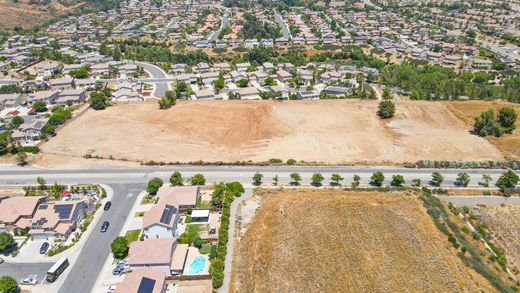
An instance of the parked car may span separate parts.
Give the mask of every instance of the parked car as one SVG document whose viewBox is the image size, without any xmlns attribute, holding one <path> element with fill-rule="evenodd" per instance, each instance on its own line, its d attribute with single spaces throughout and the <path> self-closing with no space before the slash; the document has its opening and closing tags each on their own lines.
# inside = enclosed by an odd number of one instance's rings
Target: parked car
<svg viewBox="0 0 520 293">
<path fill-rule="evenodd" d="M 104 210 L 107 211 L 110 209 L 111 205 L 111 201 L 107 201 L 104 206 Z"/>
<path fill-rule="evenodd" d="M 107 221 L 103 222 L 103 223 L 101 227 L 101 232 L 103 233 L 107 231 L 109 226 L 109 222 Z"/>
<path fill-rule="evenodd" d="M 0 263 L 1 265 L 4 261 L 4 259 L 2 258 L 0 258 Z"/>
<path fill-rule="evenodd" d="M 125 269 L 122 267 L 117 267 L 113 269 L 112 274 L 116 276 L 118 276 L 122 275 Z"/>
<path fill-rule="evenodd" d="M 37 275 L 30 275 L 30 276 L 24 279 L 20 280 L 20 284 L 31 285 L 36 285 L 38 282 Z"/>
<path fill-rule="evenodd" d="M 44 242 L 41 247 L 39 253 L 41 254 L 45 254 L 48 248 L 49 248 L 49 244 L 48 242 Z"/>
<path fill-rule="evenodd" d="M 116 287 L 115 286 L 112 286 L 108 287 L 108 288 L 106 292 L 109 293 L 113 293 L 114 292 Z"/>
<path fill-rule="evenodd" d="M 119 267 L 120 266 L 124 266 L 128 264 L 128 260 L 121 260 L 117 262 L 117 266 Z"/>
</svg>

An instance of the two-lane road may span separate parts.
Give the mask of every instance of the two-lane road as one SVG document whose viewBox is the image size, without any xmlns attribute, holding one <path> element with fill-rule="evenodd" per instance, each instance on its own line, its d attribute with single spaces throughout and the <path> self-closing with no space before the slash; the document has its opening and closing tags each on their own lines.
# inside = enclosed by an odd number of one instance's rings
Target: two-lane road
<svg viewBox="0 0 520 293">
<path fill-rule="evenodd" d="M 95 283 L 100 271 L 109 255 L 111 242 L 118 236 L 128 215 L 128 212 L 132 207 L 140 191 L 146 187 L 142 184 L 139 183 L 135 184 L 111 184 L 110 186 L 113 190 L 112 205 L 109 211 L 97 210 L 103 214 L 96 226 L 89 236 L 83 247 L 79 256 L 58 292 L 63 293 L 90 293 Z M 110 225 L 108 229 L 105 233 L 101 233 L 100 226 L 105 221 L 109 221 Z"/>
</svg>

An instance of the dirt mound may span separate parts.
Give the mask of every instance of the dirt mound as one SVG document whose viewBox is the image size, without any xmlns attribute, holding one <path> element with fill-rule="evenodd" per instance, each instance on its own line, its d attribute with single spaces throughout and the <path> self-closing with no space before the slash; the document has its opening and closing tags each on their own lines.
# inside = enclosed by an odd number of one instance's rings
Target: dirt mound
<svg viewBox="0 0 520 293">
<path fill-rule="evenodd" d="M 232 292 L 358 292 L 460 292 L 495 291 L 487 281 L 463 264 L 443 234 L 439 232 L 414 195 L 370 193 L 323 190 L 317 191 L 287 190 L 265 194 L 257 214 L 241 240 L 237 240 L 234 258 L 232 285 Z"/>
<path fill-rule="evenodd" d="M 397 102 L 397 115 L 394 119 L 382 120 L 376 116 L 378 101 L 322 100 L 318 101 L 226 101 L 182 102 L 168 110 L 159 110 L 156 103 L 120 104 L 101 111 L 90 110 L 59 131 L 57 136 L 41 146 L 44 153 L 81 157 L 87 154 L 108 158 L 124 159 L 135 161 L 187 162 L 200 160 L 208 162 L 225 161 L 230 162 L 251 160 L 257 162 L 274 158 L 303 160 L 309 162 L 364 164 L 387 164 L 413 162 L 423 159 L 452 160 L 502 160 L 500 152 L 487 141 L 469 133 L 469 128 L 441 103 L 421 102 Z"/>
</svg>

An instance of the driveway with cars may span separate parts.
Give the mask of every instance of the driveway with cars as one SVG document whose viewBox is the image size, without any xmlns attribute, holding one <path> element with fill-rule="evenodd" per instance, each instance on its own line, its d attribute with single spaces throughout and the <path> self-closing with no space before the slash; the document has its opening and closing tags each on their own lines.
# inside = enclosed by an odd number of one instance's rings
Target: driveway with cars
<svg viewBox="0 0 520 293">
<path fill-rule="evenodd" d="M 53 264 L 52 262 L 32 263 L 11 263 L 5 262 L 0 265 L 0 276 L 4 276 L 6 275 L 12 277 L 19 282 L 20 280 L 25 278 L 31 275 L 37 275 L 38 283 L 42 283 L 45 277 L 47 272 Z"/>
</svg>

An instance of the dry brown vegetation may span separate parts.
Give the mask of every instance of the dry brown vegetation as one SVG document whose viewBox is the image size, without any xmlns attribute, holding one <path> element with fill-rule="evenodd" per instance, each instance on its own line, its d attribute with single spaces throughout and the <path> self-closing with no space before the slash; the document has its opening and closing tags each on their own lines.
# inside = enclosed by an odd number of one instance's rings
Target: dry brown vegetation
<svg viewBox="0 0 520 293">
<path fill-rule="evenodd" d="M 438 230 L 422 206 L 420 201 L 412 191 L 386 193 L 331 190 L 296 190 L 263 191 L 261 205 L 243 237 L 236 241 L 232 278 L 232 292 L 426 292 L 464 292 L 495 291 L 488 281 L 466 266 L 456 255 L 456 250 L 450 246 L 445 235 Z"/>
<path fill-rule="evenodd" d="M 498 244 L 498 246 L 505 250 L 505 254 L 508 261 L 508 266 L 518 279 L 520 276 L 520 206 L 487 206 L 477 208 L 479 212 L 481 221 L 488 229 L 492 236 L 492 240 Z"/>
<path fill-rule="evenodd" d="M 49 19 L 71 11 L 77 8 L 77 6 L 71 7 L 67 7 L 61 4 L 56 0 L 51 0 L 47 5 L 42 3 L 48 1 L 39 1 L 43 4 L 29 4 L 30 0 L 19 0 L 15 2 L 11 0 L 0 0 L 0 30 L 11 30 L 16 27 L 29 28 L 34 26 L 41 25 L 44 21 Z M 64 3 L 68 1 L 61 1 Z"/>
<path fill-rule="evenodd" d="M 466 123 L 471 128 L 474 124 L 474 119 L 482 113 L 490 108 L 494 108 L 497 112 L 502 107 L 507 106 L 515 108 L 519 114 L 520 112 L 520 105 L 499 101 L 465 101 L 463 102 L 452 102 L 446 103 L 448 108 L 458 117 Z M 516 126 L 516 130 L 511 134 L 507 134 L 499 138 L 491 136 L 484 138 L 487 140 L 501 151 L 505 158 L 509 160 L 520 160 L 520 119 L 517 119 Z"/>
<path fill-rule="evenodd" d="M 378 101 L 332 100 L 315 101 L 224 101 L 182 102 L 168 110 L 159 110 L 155 102 L 132 104 L 120 104 L 101 111 L 90 110 L 59 131 L 57 136 L 41 146 L 43 153 L 80 157 L 88 154 L 105 158 L 127 159 L 131 161 L 190 162 L 201 160 L 207 162 L 224 161 L 228 162 L 245 161 L 261 162 L 274 158 L 303 160 L 307 162 L 358 164 L 394 164 L 425 159 L 448 160 L 501 160 L 502 156 L 498 150 L 484 139 L 470 134 L 467 126 L 448 110 L 444 104 L 418 101 L 402 101 L 397 103 L 397 115 L 394 119 L 382 120 L 376 116 Z"/>
</svg>

